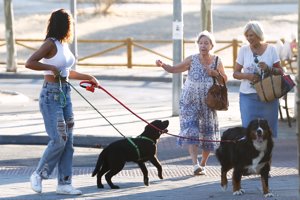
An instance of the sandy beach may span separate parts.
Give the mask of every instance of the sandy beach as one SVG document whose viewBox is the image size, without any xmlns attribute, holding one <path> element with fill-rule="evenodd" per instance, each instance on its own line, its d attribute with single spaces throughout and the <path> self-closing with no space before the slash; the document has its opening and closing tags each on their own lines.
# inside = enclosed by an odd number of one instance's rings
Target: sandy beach
<svg viewBox="0 0 300 200">
<path fill-rule="evenodd" d="M 130 37 L 135 39 L 144 40 L 172 40 L 173 5 L 171 0 L 137 0 L 130 3 L 114 4 L 111 8 L 109 14 L 105 16 L 93 13 L 94 10 L 91 4 L 78 4 L 77 35 L 78 39 L 109 39 L 118 40 L 125 39 Z M 213 6 L 213 29 L 216 40 L 231 40 L 233 39 L 244 40 L 243 31 L 243 26 L 250 20 L 258 20 L 263 24 L 266 35 L 266 39 L 275 41 L 281 38 L 291 39 L 291 34 L 297 34 L 298 6 L 296 1 L 280 1 L 278 0 L 252 1 L 240 0 L 242 1 L 226 0 L 227 1 L 216 0 Z M 45 35 L 45 31 L 50 12 L 61 7 L 68 9 L 70 6 L 68 1 L 54 0 L 46 0 L 42 1 L 34 0 L 20 0 L 13 1 L 14 13 L 14 17 L 15 37 L 19 39 L 43 39 Z M 189 40 L 194 40 L 201 29 L 201 2 L 194 0 L 184 0 L 182 4 L 184 28 L 184 39 Z M 172 45 L 158 44 L 149 46 L 149 47 L 168 56 L 172 57 Z M 79 57 L 95 51 L 95 48 L 102 49 L 94 45 L 87 46 L 79 45 L 78 50 Z M 107 55 L 101 58 L 103 62 L 123 59 L 124 52 L 117 52 L 112 55 Z M 145 60 L 145 58 L 155 60 L 157 56 L 141 51 L 135 53 L 135 59 Z M 18 47 L 18 60 L 25 60 L 31 52 Z M 4 39 L 5 33 L 4 16 L 0 15 L 0 39 Z M 232 58 L 228 58 L 231 52 L 222 52 L 221 56 L 225 62 L 232 62 Z M 0 49 L 0 60 L 6 60 L 6 49 L 4 45 Z M 186 55 L 195 52 L 194 45 L 187 50 Z M 3 10 L 3 0 L 0 3 L 0 9 Z"/>
</svg>

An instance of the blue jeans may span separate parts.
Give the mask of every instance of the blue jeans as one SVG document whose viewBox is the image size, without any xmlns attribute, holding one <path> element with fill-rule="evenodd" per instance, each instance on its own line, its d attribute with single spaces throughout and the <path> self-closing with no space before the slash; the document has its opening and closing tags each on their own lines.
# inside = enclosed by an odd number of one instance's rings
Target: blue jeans
<svg viewBox="0 0 300 200">
<path fill-rule="evenodd" d="M 58 184 L 61 185 L 67 184 L 71 184 L 72 174 L 72 166 L 74 149 L 73 146 L 73 131 L 74 123 L 73 112 L 70 94 L 71 89 L 68 83 L 62 83 L 61 91 L 58 83 L 53 83 L 45 82 L 41 91 L 39 100 L 40 110 L 43 116 L 46 131 L 50 139 L 36 170 L 37 173 L 40 174 L 43 179 L 47 179 L 51 174 L 56 166 L 57 164 L 58 170 Z"/>
</svg>

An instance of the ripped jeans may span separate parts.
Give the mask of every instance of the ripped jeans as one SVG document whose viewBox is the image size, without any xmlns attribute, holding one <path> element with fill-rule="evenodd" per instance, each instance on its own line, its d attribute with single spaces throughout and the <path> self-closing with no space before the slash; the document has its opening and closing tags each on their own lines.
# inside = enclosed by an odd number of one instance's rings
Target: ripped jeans
<svg viewBox="0 0 300 200">
<path fill-rule="evenodd" d="M 51 174 L 56 166 L 58 167 L 58 184 L 61 185 L 67 184 L 71 184 L 72 176 L 72 166 L 74 149 L 73 148 L 73 131 L 74 123 L 73 112 L 70 94 L 71 89 L 68 83 L 62 83 L 62 90 L 64 95 L 60 92 L 59 87 L 59 83 L 53 83 L 45 82 L 41 91 L 39 100 L 40 110 L 43 116 L 46 131 L 50 139 L 46 148 L 39 162 L 36 172 L 41 175 L 42 179 L 48 179 Z"/>
</svg>

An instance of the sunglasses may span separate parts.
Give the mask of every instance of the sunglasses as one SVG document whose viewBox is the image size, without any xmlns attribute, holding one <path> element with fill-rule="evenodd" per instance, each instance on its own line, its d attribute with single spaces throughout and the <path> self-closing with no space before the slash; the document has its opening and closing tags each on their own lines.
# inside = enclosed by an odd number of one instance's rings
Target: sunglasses
<svg viewBox="0 0 300 200">
<path fill-rule="evenodd" d="M 258 55 L 254 53 L 253 52 L 254 61 L 257 65 L 259 62 L 258 57 L 257 59 Z"/>
</svg>

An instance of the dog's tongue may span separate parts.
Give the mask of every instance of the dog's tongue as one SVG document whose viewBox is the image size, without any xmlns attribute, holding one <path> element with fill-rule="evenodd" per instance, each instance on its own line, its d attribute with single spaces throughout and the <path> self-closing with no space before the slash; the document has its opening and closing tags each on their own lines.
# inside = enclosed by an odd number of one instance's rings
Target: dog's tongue
<svg viewBox="0 0 300 200">
<path fill-rule="evenodd" d="M 258 135 L 257 140 L 258 142 L 262 143 L 263 141 L 263 137 L 259 136 Z"/>
</svg>

